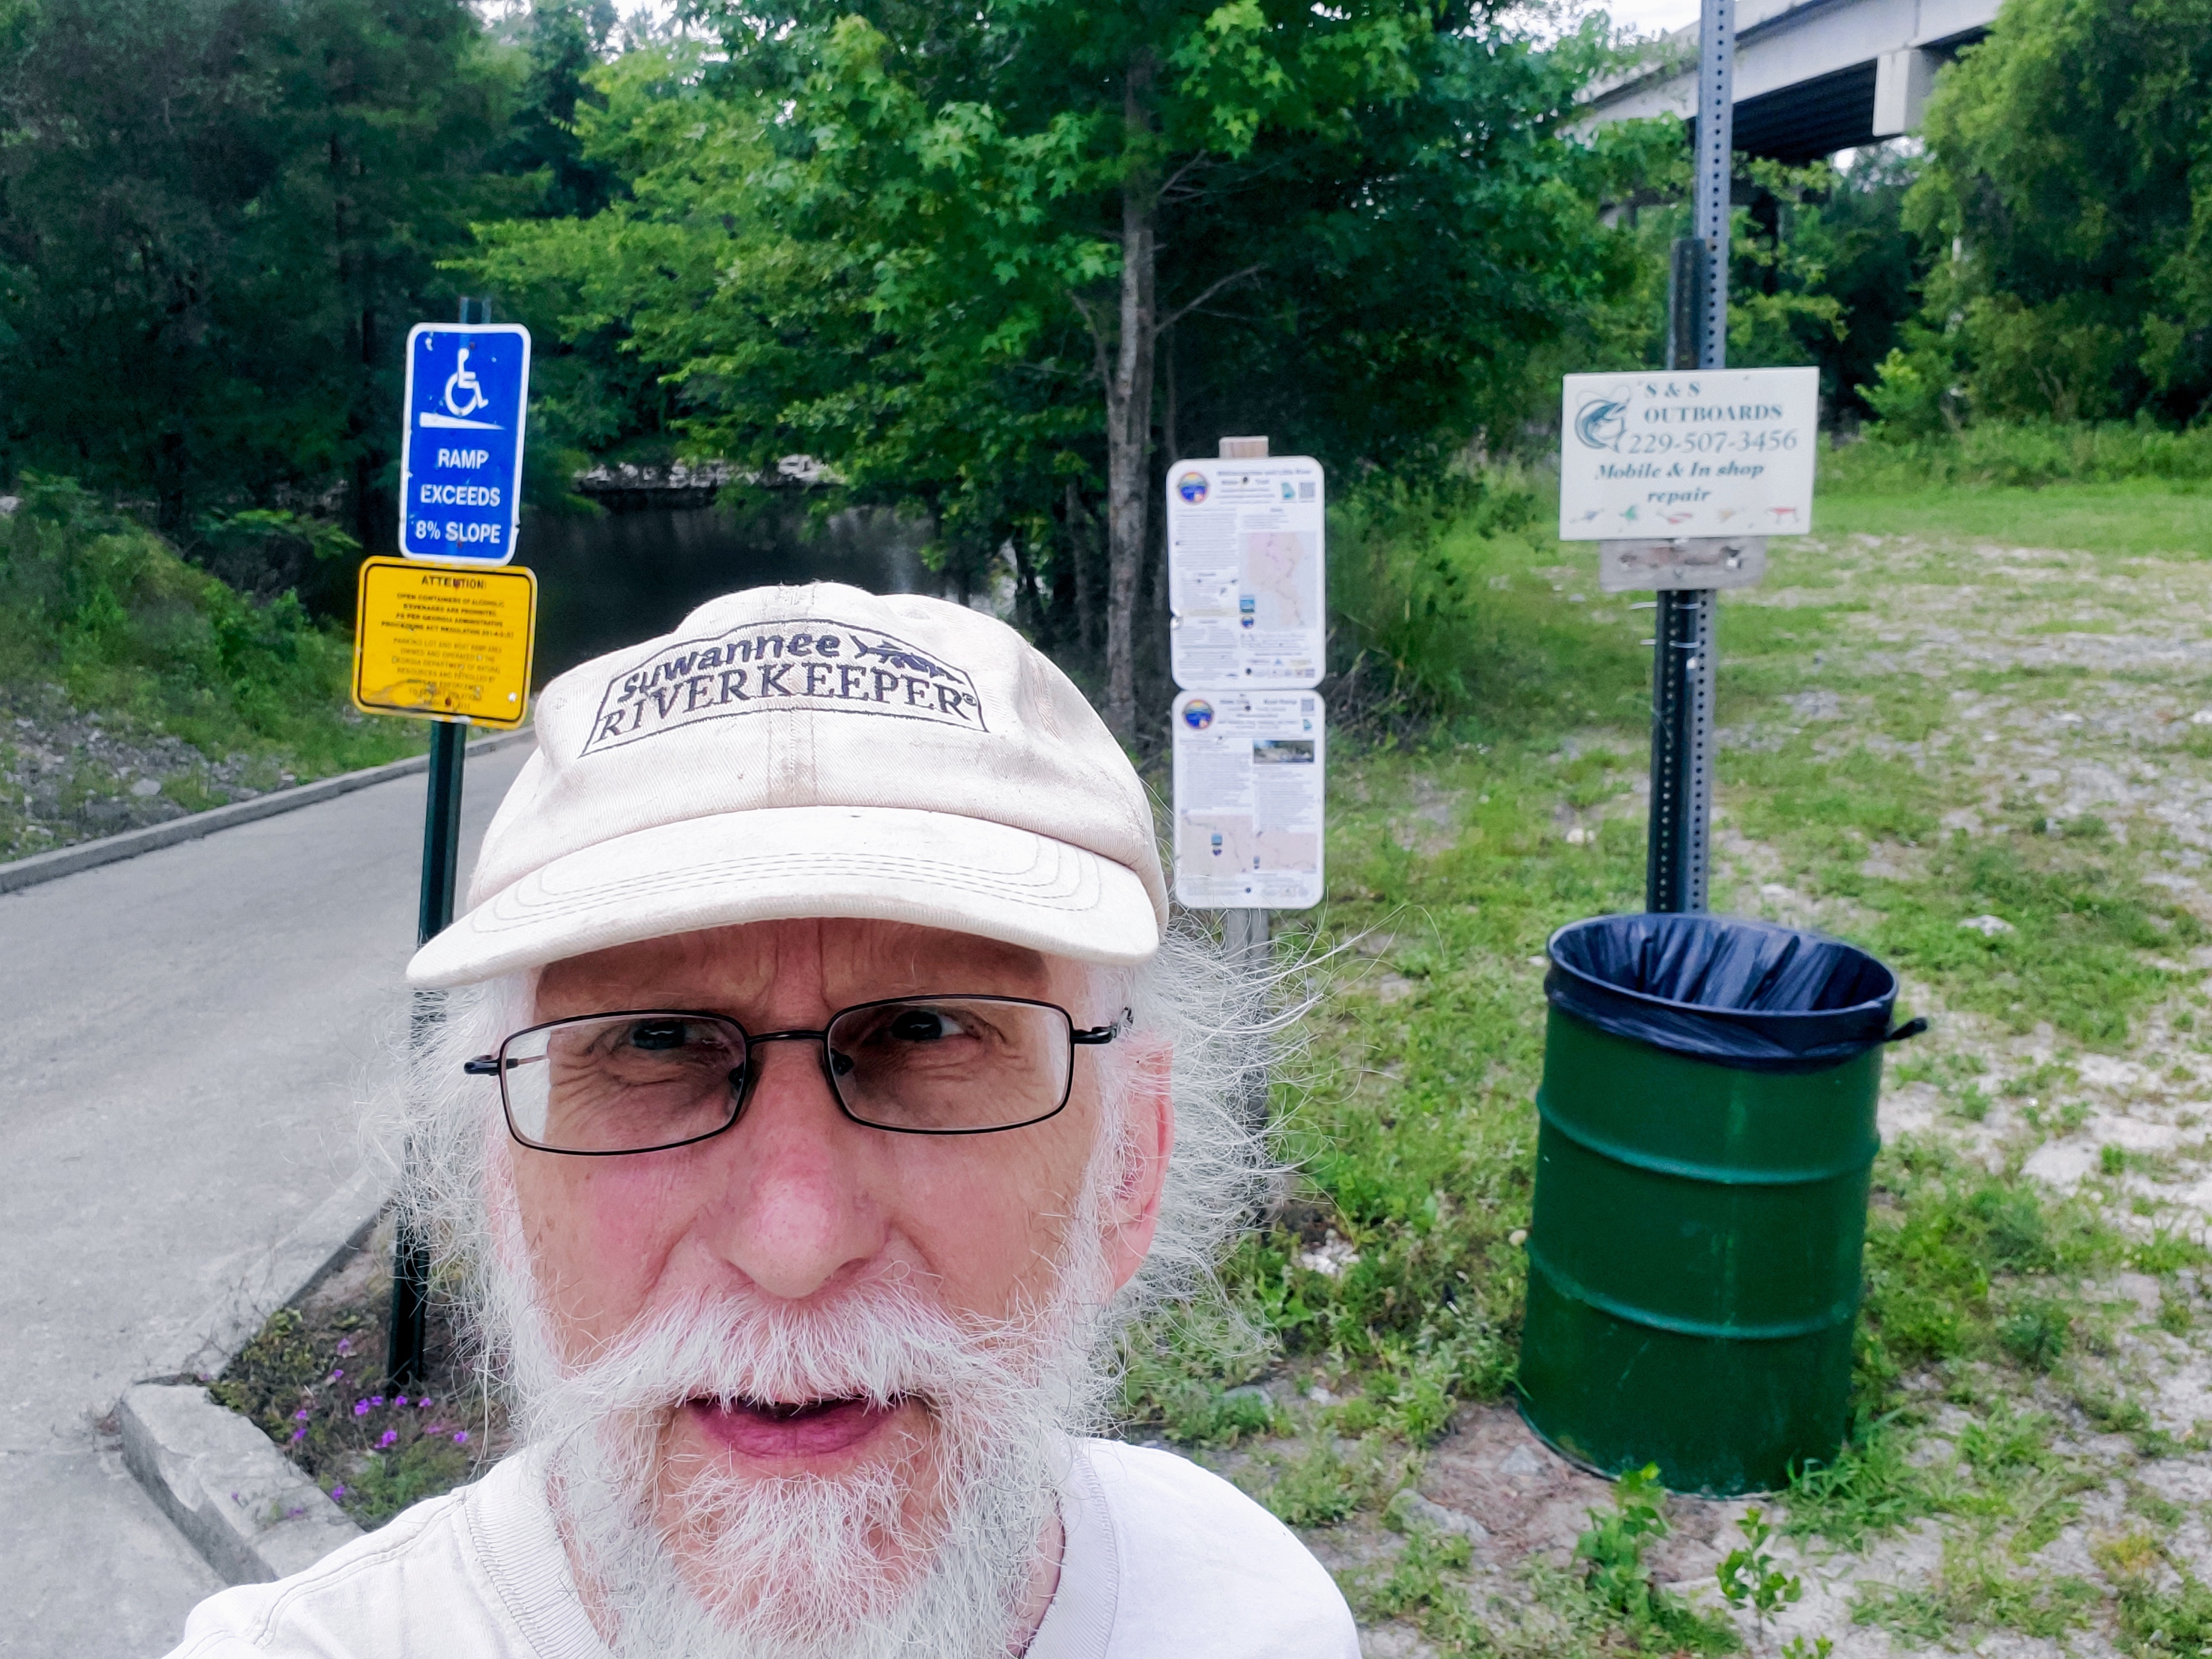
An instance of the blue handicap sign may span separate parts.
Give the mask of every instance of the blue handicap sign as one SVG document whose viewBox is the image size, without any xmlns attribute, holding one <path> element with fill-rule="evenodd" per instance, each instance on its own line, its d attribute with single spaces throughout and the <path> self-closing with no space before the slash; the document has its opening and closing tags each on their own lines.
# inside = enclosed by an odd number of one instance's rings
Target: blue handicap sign
<svg viewBox="0 0 2212 1659">
<path fill-rule="evenodd" d="M 519 325 L 463 325 L 418 324 L 410 331 L 402 463 L 400 551 L 409 558 L 503 565 L 513 557 L 519 512 L 531 343 L 528 330 Z"/>
</svg>

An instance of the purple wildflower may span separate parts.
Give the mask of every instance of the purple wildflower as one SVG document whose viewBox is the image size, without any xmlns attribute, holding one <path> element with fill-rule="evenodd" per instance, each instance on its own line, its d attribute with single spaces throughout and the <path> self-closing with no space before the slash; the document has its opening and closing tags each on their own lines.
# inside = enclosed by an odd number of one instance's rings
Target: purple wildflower
<svg viewBox="0 0 2212 1659">
<path fill-rule="evenodd" d="M 309 1421 L 311 1414 L 309 1408 L 303 1407 L 294 1413 L 294 1420 L 303 1423 Z"/>
<path fill-rule="evenodd" d="M 465 1429 L 455 1431 L 452 1436 L 453 1443 L 457 1445 L 466 1444 L 469 1439 L 469 1432 Z"/>
<path fill-rule="evenodd" d="M 366 1416 L 370 1409 L 370 1402 L 365 1399 L 358 1399 L 355 1403 L 352 1413 L 357 1419 Z"/>
<path fill-rule="evenodd" d="M 341 1484 L 333 1486 L 331 1492 L 331 1497 L 335 1500 L 340 1500 L 344 1498 L 347 1488 Z"/>
<path fill-rule="evenodd" d="M 349 1355 L 351 1352 L 352 1345 L 349 1338 L 342 1338 L 336 1346 L 336 1352 L 340 1356 Z"/>
<path fill-rule="evenodd" d="M 395 1444 L 398 1437 L 396 1430 L 387 1430 L 380 1437 L 378 1444 L 379 1449 L 388 1449 Z"/>
<path fill-rule="evenodd" d="M 381 1407 L 386 1402 L 385 1397 L 381 1394 L 369 1397 L 369 1405 L 373 1407 Z"/>
<path fill-rule="evenodd" d="M 333 1382 L 343 1379 L 344 1376 L 343 1369 L 334 1369 L 327 1380 Z"/>
<path fill-rule="evenodd" d="M 398 1407 L 406 1407 L 410 1403 L 407 1396 L 402 1395 L 396 1396 L 392 1403 Z"/>
<path fill-rule="evenodd" d="M 295 1430 L 290 1437 L 292 1442 L 296 1443 L 304 1440 L 308 1431 L 303 1426 Z"/>
</svg>

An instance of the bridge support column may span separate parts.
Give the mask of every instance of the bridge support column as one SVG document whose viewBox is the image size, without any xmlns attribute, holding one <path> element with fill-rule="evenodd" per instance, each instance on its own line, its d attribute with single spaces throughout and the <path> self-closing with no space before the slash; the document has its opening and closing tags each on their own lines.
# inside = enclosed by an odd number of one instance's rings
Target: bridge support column
<svg viewBox="0 0 2212 1659">
<path fill-rule="evenodd" d="M 1936 52 L 1925 48 L 1909 46 L 1882 53 L 1877 59 L 1871 131 L 1877 140 L 1918 131 L 1941 59 Z"/>
</svg>

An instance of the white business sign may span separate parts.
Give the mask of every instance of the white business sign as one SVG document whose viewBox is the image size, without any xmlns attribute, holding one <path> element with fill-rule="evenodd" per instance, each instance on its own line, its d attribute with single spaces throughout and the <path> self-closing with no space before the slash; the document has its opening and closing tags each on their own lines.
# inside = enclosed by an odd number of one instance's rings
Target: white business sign
<svg viewBox="0 0 2212 1659">
<path fill-rule="evenodd" d="M 1637 372 L 1565 376 L 1561 446 L 1560 538 L 1568 540 L 1738 537 L 1802 533 L 1809 529 L 1817 438 L 1818 370 L 1804 368 Z"/>
<path fill-rule="evenodd" d="M 1166 473 L 1172 678 L 1182 688 L 1310 688 L 1319 683 L 1325 666 L 1324 488 L 1322 467 L 1311 458 L 1285 457 L 1178 461 Z"/>
<path fill-rule="evenodd" d="M 1258 692 L 1184 691 L 1174 702 L 1173 724 L 1176 896 L 1187 908 L 1303 909 L 1320 903 L 1323 891 L 1325 711 L 1321 696 L 1310 690 Z"/>
</svg>

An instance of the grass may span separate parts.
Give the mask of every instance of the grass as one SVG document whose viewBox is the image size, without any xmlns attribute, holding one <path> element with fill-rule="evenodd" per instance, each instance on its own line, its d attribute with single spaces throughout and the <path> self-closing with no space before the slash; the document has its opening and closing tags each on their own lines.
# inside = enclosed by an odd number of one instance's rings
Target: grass
<svg viewBox="0 0 2212 1659">
<path fill-rule="evenodd" d="M 340 629 L 315 622 L 289 592 L 264 602 L 246 597 L 189 562 L 151 532 L 65 481 L 33 479 L 23 487 L 20 505 L 0 522 L 0 701 L 35 727 L 58 698 L 70 716 L 93 716 L 110 737 L 178 738 L 210 761 L 234 761 L 265 787 L 281 775 L 305 779 L 378 763 L 422 747 L 420 722 L 362 717 L 346 701 L 351 643 Z M 80 761 L 58 805 L 65 815 L 115 781 L 89 758 Z M 171 793 L 186 811 L 214 803 L 192 795 L 192 777 L 180 772 Z M 8 821 L 21 803 L 0 799 L 0 848 L 15 843 Z"/>
<path fill-rule="evenodd" d="M 2162 1275 L 2155 1330 L 2193 1341 L 2202 1240 L 2173 1184 L 2196 1179 L 2174 1155 L 2093 1145 L 2085 1182 L 2062 1191 L 2022 1172 L 2038 1148 L 2202 1087 L 2193 1062 L 2136 1103 L 2095 1063 L 2142 1057 L 2147 1040 L 2198 1029 L 2208 904 L 2164 801 L 2187 802 L 2212 750 L 2185 716 L 2212 702 L 2212 685 L 2187 650 L 2139 669 L 2072 642 L 2199 635 L 2212 574 L 2196 557 L 2212 507 L 2191 482 L 1960 487 L 1895 478 L 1822 501 L 1820 541 L 1778 544 L 1766 586 L 1723 602 L 1717 905 L 1839 930 L 1897 964 L 1938 1034 L 1899 1057 L 1890 1087 L 1922 1087 L 1933 1110 L 1877 1163 L 1850 1437 L 1831 1462 L 1802 1469 L 1773 1518 L 1802 1546 L 1868 1551 L 1932 1521 L 1945 1544 L 1935 1571 L 1860 1594 L 1854 1615 L 1915 1644 L 1965 1644 L 1996 1629 L 2053 1638 L 2118 1614 L 2148 1630 L 2167 1603 L 2036 1561 L 2108 1477 L 2082 1437 L 2120 1438 L 2141 1458 L 2184 1455 L 2191 1444 L 2155 1418 L 2124 1317 L 2103 1287 L 2124 1270 Z M 1566 920 L 1641 905 L 1648 617 L 1595 591 L 1585 549 L 1564 547 L 1500 502 L 1496 482 L 1457 517 L 1427 520 L 1401 502 L 1351 526 L 1339 607 L 1357 619 L 1340 666 L 1384 664 L 1386 695 L 1352 705 L 1361 742 L 1340 745 L 1331 802 L 1329 903 L 1290 927 L 1324 994 L 1299 1071 L 1278 1086 L 1278 1109 L 1304 1183 L 1283 1224 L 1237 1252 L 1226 1284 L 1247 1329 L 1229 1362 L 1198 1338 L 1141 1332 L 1125 1399 L 1133 1424 L 1212 1455 L 1281 1511 L 1328 1529 L 1387 1525 L 1393 1460 L 1409 1471 L 1455 1408 L 1504 1398 L 1515 1365 L 1541 1044 L 1543 939 Z M 1532 1562 L 1516 1613 L 1483 1598 L 1455 1541 L 1419 1535 L 1346 1579 L 1367 1616 L 1402 1620 L 1448 1653 L 1536 1639 L 1547 1650 L 1637 1641 L 1618 1606 L 1594 1608 L 1573 1566 Z M 1277 1377 L 1267 1425 L 1224 1431 L 1216 1399 Z M 2089 802 L 2067 780 L 2091 764 L 2121 781 Z M 2068 550 L 1997 556 L 1992 544 Z M 1870 549 L 1856 532 L 1913 539 Z"/>
</svg>

